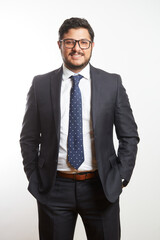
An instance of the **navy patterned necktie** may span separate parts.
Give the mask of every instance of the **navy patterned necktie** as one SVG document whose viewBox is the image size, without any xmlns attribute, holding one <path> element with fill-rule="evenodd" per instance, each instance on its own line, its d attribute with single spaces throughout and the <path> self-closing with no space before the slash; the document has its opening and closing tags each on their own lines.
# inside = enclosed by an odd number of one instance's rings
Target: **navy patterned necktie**
<svg viewBox="0 0 160 240">
<path fill-rule="evenodd" d="M 81 164 L 83 163 L 84 159 L 83 141 L 82 126 L 82 105 L 81 94 L 80 89 L 78 85 L 81 78 L 83 78 L 83 76 L 79 75 L 74 75 L 76 76 L 71 76 L 71 77 L 73 84 L 72 88 L 71 89 L 70 104 L 69 119 L 69 123 L 68 142 L 68 160 L 71 165 L 76 169 L 78 169 Z"/>
</svg>

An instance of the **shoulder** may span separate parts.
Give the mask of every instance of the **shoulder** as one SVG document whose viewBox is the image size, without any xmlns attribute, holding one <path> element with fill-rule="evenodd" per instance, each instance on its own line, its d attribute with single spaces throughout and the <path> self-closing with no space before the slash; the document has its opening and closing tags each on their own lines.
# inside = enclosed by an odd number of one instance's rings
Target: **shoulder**
<svg viewBox="0 0 160 240">
<path fill-rule="evenodd" d="M 113 88 L 113 89 L 117 89 L 119 85 L 123 84 L 122 83 L 121 76 L 119 74 L 115 73 L 110 73 L 101 69 L 97 68 L 96 68 L 91 65 L 90 67 L 91 75 L 91 80 L 92 78 L 95 83 L 95 81 L 101 84 L 101 86 L 105 88 L 106 87 L 110 87 L 110 89 Z"/>
<path fill-rule="evenodd" d="M 36 75 L 33 79 L 33 83 L 34 85 L 38 85 L 50 83 L 50 81 L 53 77 L 54 78 L 60 74 L 62 74 L 62 67 L 59 68 L 47 73 L 39 75 Z"/>
<path fill-rule="evenodd" d="M 90 65 L 91 73 L 91 74 L 95 74 L 100 77 L 105 79 L 109 79 L 113 80 L 116 79 L 114 80 L 121 79 L 120 75 L 116 73 L 111 73 L 101 69 L 93 67 L 94 66 Z"/>
</svg>

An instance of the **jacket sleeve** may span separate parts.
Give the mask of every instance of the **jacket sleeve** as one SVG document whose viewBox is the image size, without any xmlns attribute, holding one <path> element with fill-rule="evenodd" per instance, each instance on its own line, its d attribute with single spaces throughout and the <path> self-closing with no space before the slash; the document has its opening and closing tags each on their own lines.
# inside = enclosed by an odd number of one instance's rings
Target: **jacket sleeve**
<svg viewBox="0 0 160 240">
<path fill-rule="evenodd" d="M 139 141 L 139 138 L 137 130 L 137 126 L 134 119 L 127 94 L 125 89 L 122 84 L 122 82 L 120 76 L 118 76 L 117 85 L 117 94 L 115 110 L 115 126 L 117 137 L 119 142 L 118 153 L 119 168 L 122 180 L 123 178 L 124 180 L 123 184 L 125 187 L 128 183 L 131 177 L 133 169 L 134 169 L 137 151 L 137 145 Z"/>
<path fill-rule="evenodd" d="M 40 126 L 38 112 L 38 108 L 36 98 L 35 83 L 35 79 L 33 79 L 32 85 L 29 91 L 27 98 L 26 110 L 25 113 L 22 126 L 22 130 L 20 136 L 20 141 L 21 151 L 23 159 L 24 170 L 26 174 L 28 179 L 29 179 L 32 173 L 36 168 L 37 161 L 39 152 L 40 142 Z"/>
</svg>

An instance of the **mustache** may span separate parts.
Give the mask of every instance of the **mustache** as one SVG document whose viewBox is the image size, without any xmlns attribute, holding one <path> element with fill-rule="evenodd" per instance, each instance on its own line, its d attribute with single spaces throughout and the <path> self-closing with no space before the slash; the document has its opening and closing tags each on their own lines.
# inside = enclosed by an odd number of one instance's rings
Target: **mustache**
<svg viewBox="0 0 160 240">
<path fill-rule="evenodd" d="M 78 52 L 73 50 L 69 55 L 72 55 L 76 53 L 82 56 L 84 56 L 84 54 L 82 52 L 78 51 Z"/>
</svg>

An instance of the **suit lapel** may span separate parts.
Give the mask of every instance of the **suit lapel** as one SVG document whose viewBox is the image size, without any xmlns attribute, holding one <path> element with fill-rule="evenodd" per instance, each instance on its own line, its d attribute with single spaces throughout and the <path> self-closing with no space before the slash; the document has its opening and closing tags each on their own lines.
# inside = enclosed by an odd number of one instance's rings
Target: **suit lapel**
<svg viewBox="0 0 160 240">
<path fill-rule="evenodd" d="M 58 139 L 59 141 L 60 137 L 60 113 L 61 115 L 60 110 L 60 94 L 61 90 L 62 74 L 63 69 L 62 67 L 58 69 L 52 77 L 51 80 L 51 96 L 52 100 L 53 112 L 55 123 L 56 131 Z"/>
<path fill-rule="evenodd" d="M 100 86 L 99 77 L 100 79 L 98 72 L 91 64 L 90 67 L 91 83 L 91 114 L 92 118 L 93 130 L 95 130 L 96 123 L 96 119 L 98 115 L 98 110 L 99 108 L 98 103 L 99 105 L 100 90 Z"/>
</svg>

